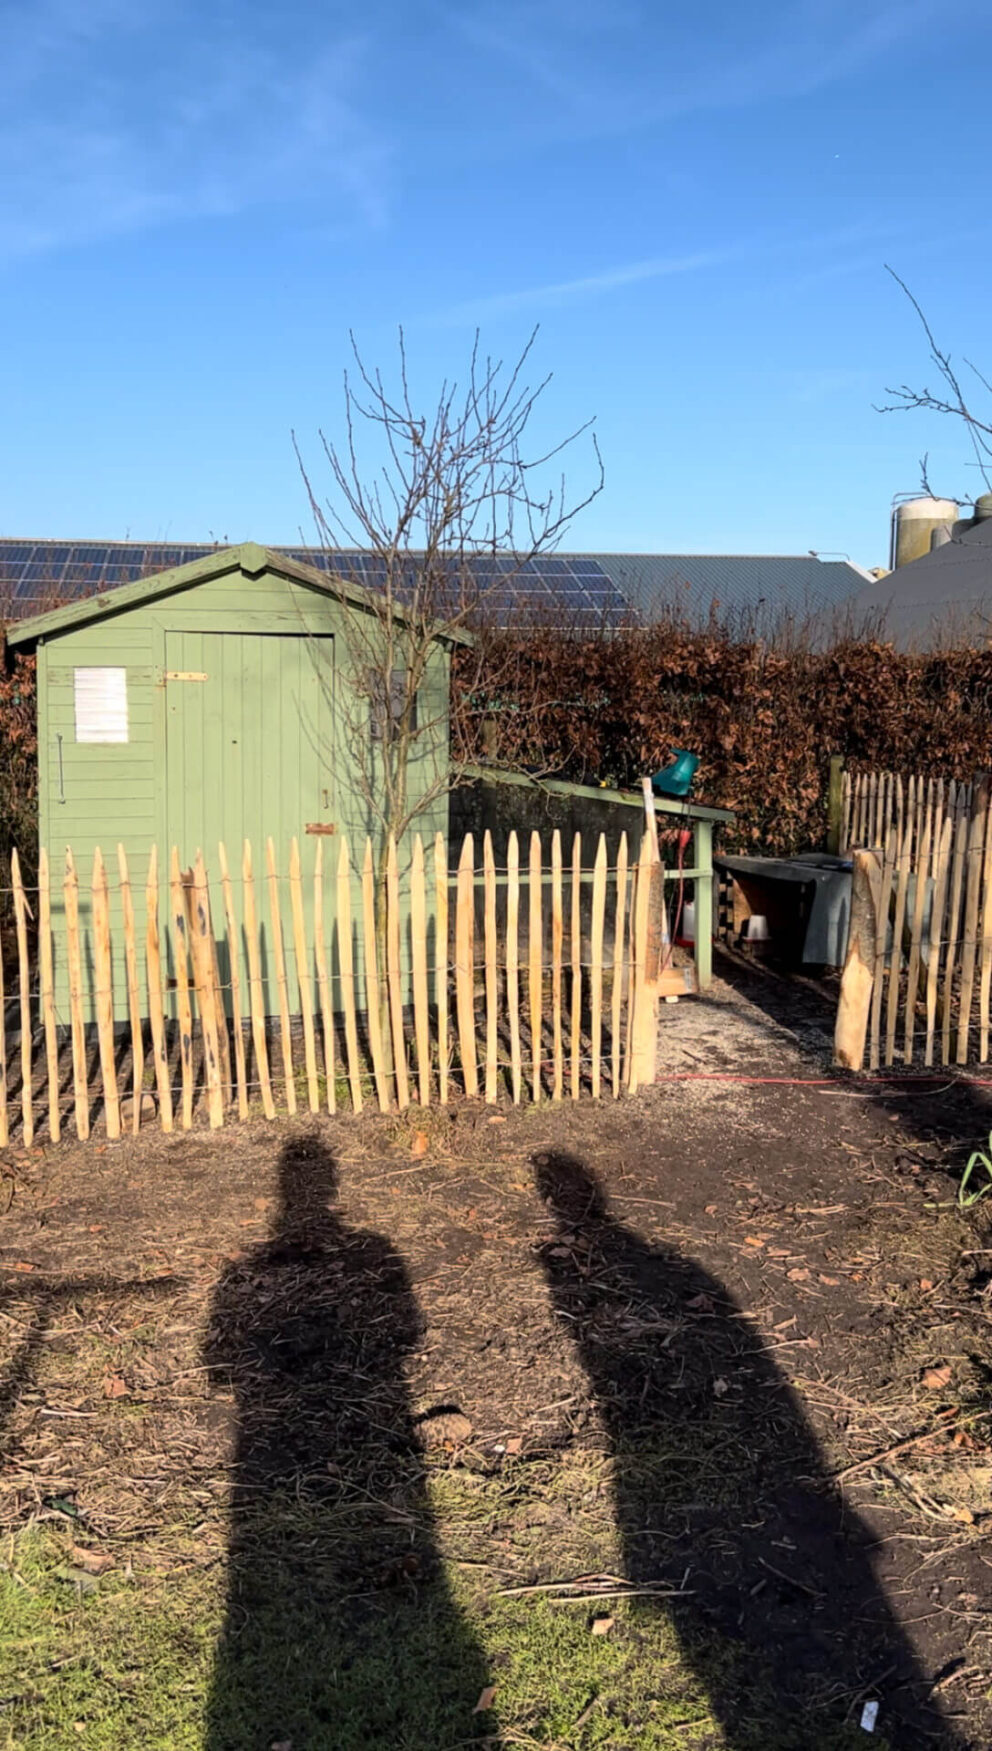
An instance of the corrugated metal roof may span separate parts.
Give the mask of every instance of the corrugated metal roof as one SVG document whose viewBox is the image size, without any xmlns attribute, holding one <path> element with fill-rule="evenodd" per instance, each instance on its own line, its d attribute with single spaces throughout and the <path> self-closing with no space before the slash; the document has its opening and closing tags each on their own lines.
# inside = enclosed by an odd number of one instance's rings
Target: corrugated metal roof
<svg viewBox="0 0 992 1751">
<path fill-rule="evenodd" d="M 984 647 L 992 636 L 992 519 L 970 526 L 940 547 L 863 588 L 850 604 L 855 621 L 868 616 L 878 620 L 882 634 L 901 646 L 925 649 L 957 642 L 975 642 Z"/>
<path fill-rule="evenodd" d="M 650 620 L 675 605 L 694 623 L 704 623 L 714 610 L 723 617 L 745 616 L 772 624 L 784 614 L 802 620 L 838 606 L 864 585 L 865 574 L 846 561 L 821 560 L 812 555 L 659 554 L 555 552 L 517 568 L 511 555 L 486 556 L 477 563 L 494 573 L 486 591 L 491 608 L 507 623 L 521 613 L 534 617 L 551 612 L 564 613 L 572 624 L 613 623 L 632 617 Z M 0 609 L 12 619 L 33 616 L 59 603 L 101 592 L 207 556 L 221 547 L 203 544 L 0 539 Z M 374 588 L 377 562 L 361 551 L 334 553 L 285 547 L 272 550 L 323 570 L 337 569 Z M 499 582 L 500 571 L 511 573 L 504 588 Z"/>
<path fill-rule="evenodd" d="M 847 560 L 819 560 L 815 555 L 635 554 L 592 554 L 643 618 L 650 621 L 674 605 L 696 623 L 707 620 L 714 609 L 720 617 L 748 615 L 774 620 L 785 614 L 801 620 L 839 606 L 865 583 L 865 574 Z"/>
</svg>

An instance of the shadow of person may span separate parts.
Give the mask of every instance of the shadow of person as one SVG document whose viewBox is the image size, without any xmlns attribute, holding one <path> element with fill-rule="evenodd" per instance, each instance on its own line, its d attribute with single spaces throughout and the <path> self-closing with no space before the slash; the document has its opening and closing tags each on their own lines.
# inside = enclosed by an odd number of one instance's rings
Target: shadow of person
<svg viewBox="0 0 992 1751">
<path fill-rule="evenodd" d="M 207 1714 L 206 1751 L 349 1751 L 358 1747 L 424 1748 L 474 1742 L 483 1718 L 472 1714 L 485 1680 L 482 1658 L 446 1585 L 438 1560 L 425 1473 L 403 1376 L 405 1358 L 422 1341 L 423 1323 L 402 1260 L 383 1236 L 349 1228 L 327 1205 L 336 1191 L 336 1165 L 316 1136 L 299 1134 L 284 1145 L 280 1159 L 280 1203 L 271 1239 L 225 1270 L 213 1296 L 204 1349 L 212 1385 L 232 1396 L 234 1419 L 226 1618 L 216 1654 Z"/>
<path fill-rule="evenodd" d="M 541 1259 L 556 1310 L 577 1347 L 613 1457 L 616 1512 L 626 1578 L 633 1586 L 671 1591 L 671 1596 L 632 1610 L 666 1612 L 678 1635 L 683 1660 L 701 1685 L 733 1751 L 774 1745 L 778 1751 L 863 1742 L 859 1721 L 865 1701 L 879 1701 L 878 1742 L 901 1747 L 956 1743 L 928 1704 L 929 1687 L 873 1573 L 873 1540 L 827 1476 L 818 1445 L 795 1397 L 758 1335 L 721 1284 L 679 1253 L 650 1245 L 610 1216 L 597 1178 L 582 1162 L 564 1153 L 534 1156 L 538 1190 L 555 1218 L 555 1234 L 541 1244 Z"/>
</svg>

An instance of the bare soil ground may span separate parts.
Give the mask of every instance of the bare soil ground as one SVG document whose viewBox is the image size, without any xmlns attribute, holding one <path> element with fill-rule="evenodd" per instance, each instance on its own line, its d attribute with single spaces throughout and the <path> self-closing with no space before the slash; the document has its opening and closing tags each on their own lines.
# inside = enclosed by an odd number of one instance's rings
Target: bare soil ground
<svg viewBox="0 0 992 1751">
<path fill-rule="evenodd" d="M 503 1745 L 828 1748 L 864 1744 L 864 1703 L 879 1702 L 875 1744 L 977 1749 L 992 1744 L 992 1450 L 989 1423 L 992 1237 L 982 1204 L 966 1215 L 955 1207 L 956 1176 L 992 1125 L 987 1092 L 970 1084 L 821 1082 L 830 1021 L 813 997 L 737 976 L 706 1000 L 665 1011 L 662 1082 L 628 1101 L 496 1110 L 472 1102 L 400 1118 L 308 1119 L 7 1153 L 0 1241 L 0 1516 L 6 1537 L 0 1592 L 0 1746 L 145 1745 L 221 1748 Z M 713 1071 L 774 1081 L 711 1081 Z"/>
</svg>

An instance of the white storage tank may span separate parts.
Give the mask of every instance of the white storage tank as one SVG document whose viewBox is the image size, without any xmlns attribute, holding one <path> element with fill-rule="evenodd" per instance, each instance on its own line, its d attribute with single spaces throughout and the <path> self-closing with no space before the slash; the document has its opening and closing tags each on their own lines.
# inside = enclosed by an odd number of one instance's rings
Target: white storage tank
<svg viewBox="0 0 992 1751">
<path fill-rule="evenodd" d="M 918 497 L 896 504 L 892 514 L 890 563 L 893 570 L 925 555 L 943 539 L 948 539 L 959 514 L 959 505 L 954 501 L 929 497 Z"/>
</svg>

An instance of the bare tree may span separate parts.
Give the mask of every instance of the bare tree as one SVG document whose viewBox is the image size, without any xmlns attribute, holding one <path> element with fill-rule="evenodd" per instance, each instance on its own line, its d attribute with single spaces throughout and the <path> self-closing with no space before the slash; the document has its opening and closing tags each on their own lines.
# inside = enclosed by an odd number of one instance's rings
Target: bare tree
<svg viewBox="0 0 992 1751">
<path fill-rule="evenodd" d="M 572 520 L 603 488 L 603 468 L 591 420 L 548 448 L 530 448 L 528 426 L 551 377 L 530 386 L 524 378 L 537 330 L 512 366 L 483 354 L 476 335 L 464 384 L 445 382 L 426 412 L 415 401 L 402 330 L 395 388 L 365 363 L 351 335 L 354 372 L 345 372 L 343 433 L 339 441 L 319 433 L 330 488 L 323 492 L 292 437 L 331 586 L 341 594 L 345 667 L 336 710 L 369 833 L 377 842 L 377 883 L 384 884 L 387 848 L 464 777 L 467 749 L 451 748 L 448 732 L 449 655 L 458 646 L 463 685 L 491 693 L 496 677 L 486 671 L 486 645 L 475 633 L 512 604 L 516 619 L 526 614 L 523 598 L 529 564 L 556 547 Z M 570 498 L 559 461 L 584 435 L 589 439 L 593 480 L 586 491 Z M 355 613 L 355 584 L 370 590 L 369 610 Z"/>
<path fill-rule="evenodd" d="M 992 408 L 986 418 L 976 413 L 966 394 L 950 353 L 940 347 L 920 303 L 900 276 L 888 264 L 886 269 L 911 303 L 925 334 L 931 362 L 939 372 L 943 387 L 934 392 L 928 388 L 916 389 L 904 384 L 898 387 L 887 387 L 886 392 L 893 399 L 876 410 L 880 412 L 931 411 L 961 419 L 967 429 L 977 465 L 987 489 L 992 491 Z M 992 397 L 992 384 L 974 364 L 965 358 L 964 364 L 984 393 Z M 928 494 L 932 493 L 928 472 L 928 459 L 925 454 L 921 461 L 922 487 Z"/>
</svg>

